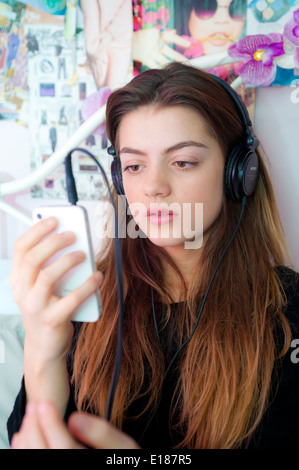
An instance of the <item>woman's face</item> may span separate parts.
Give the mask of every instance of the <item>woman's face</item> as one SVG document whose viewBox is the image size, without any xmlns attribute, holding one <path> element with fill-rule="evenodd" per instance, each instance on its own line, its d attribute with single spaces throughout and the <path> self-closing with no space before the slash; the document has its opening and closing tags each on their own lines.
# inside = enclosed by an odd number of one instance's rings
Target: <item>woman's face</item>
<svg viewBox="0 0 299 470">
<path fill-rule="evenodd" d="M 216 139 L 210 135 L 202 118 L 195 110 L 185 107 L 158 108 L 153 106 L 144 106 L 127 114 L 122 120 L 119 129 L 119 153 L 122 169 L 123 182 L 126 196 L 132 216 L 142 232 L 155 244 L 170 250 L 176 248 L 200 248 L 213 223 L 221 211 L 223 198 L 224 155 Z"/>
<path fill-rule="evenodd" d="M 214 9 L 212 5 L 211 8 L 203 11 L 192 9 L 189 20 L 189 30 L 192 37 L 202 42 L 204 49 L 204 53 L 208 54 L 225 51 L 233 41 L 237 40 L 240 36 L 245 23 L 246 13 L 246 3 L 244 3 L 244 13 L 234 16 L 233 2 L 237 0 L 211 0 L 211 6 L 214 2 Z"/>
</svg>

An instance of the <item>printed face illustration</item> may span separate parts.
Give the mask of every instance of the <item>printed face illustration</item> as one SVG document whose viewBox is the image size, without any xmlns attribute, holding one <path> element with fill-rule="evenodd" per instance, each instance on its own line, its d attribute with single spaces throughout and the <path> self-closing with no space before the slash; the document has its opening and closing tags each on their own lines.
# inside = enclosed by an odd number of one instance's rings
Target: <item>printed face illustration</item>
<svg viewBox="0 0 299 470">
<path fill-rule="evenodd" d="M 237 40 L 240 36 L 245 23 L 246 15 L 246 2 L 239 0 L 211 0 L 207 2 L 198 0 L 194 2 L 194 6 L 191 12 L 189 20 L 189 27 L 190 35 L 203 43 L 204 53 L 209 54 L 225 51 L 233 41 Z"/>
</svg>

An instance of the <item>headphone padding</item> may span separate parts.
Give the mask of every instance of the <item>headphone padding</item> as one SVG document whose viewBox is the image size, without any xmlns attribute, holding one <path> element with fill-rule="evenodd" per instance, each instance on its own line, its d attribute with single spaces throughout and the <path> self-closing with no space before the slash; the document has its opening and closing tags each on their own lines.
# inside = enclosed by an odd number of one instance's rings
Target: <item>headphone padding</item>
<svg viewBox="0 0 299 470">
<path fill-rule="evenodd" d="M 256 186 L 258 177 L 258 157 L 255 151 L 250 146 L 239 144 L 233 148 L 227 160 L 225 168 L 225 191 L 228 198 L 237 201 L 241 200 L 243 196 L 250 196 L 253 192 Z"/>
<path fill-rule="evenodd" d="M 238 200 L 238 195 L 236 194 L 237 178 L 236 174 L 238 167 L 238 163 L 240 159 L 240 155 L 242 155 L 243 146 L 239 144 L 239 145 L 235 146 L 230 153 L 229 157 L 227 159 L 225 167 L 225 191 L 226 195 L 229 199 Z"/>
<path fill-rule="evenodd" d="M 121 166 L 120 160 L 115 156 L 114 155 L 111 165 L 111 171 L 112 181 L 118 195 L 125 195 L 124 191 L 122 179 Z"/>
</svg>

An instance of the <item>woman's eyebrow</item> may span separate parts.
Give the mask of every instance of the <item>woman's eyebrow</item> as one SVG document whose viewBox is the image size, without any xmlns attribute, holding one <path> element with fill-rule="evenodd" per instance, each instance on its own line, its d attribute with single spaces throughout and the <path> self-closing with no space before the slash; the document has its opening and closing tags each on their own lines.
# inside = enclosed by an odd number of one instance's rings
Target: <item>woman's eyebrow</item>
<svg viewBox="0 0 299 470">
<path fill-rule="evenodd" d="M 189 141 L 185 141 L 179 142 L 169 147 L 162 152 L 164 154 L 168 154 L 173 152 L 174 151 L 187 147 L 192 147 L 207 148 L 209 147 L 200 142 L 193 141 L 191 140 L 187 140 Z M 120 150 L 119 154 L 125 153 L 127 154 L 140 155 L 145 156 L 146 152 L 141 150 L 130 147 L 124 147 Z"/>
<path fill-rule="evenodd" d="M 176 144 L 166 149 L 163 153 L 168 154 L 174 151 L 187 147 L 191 147 L 208 148 L 205 144 L 191 140 L 187 140 L 189 141 L 185 141 L 179 142 Z"/>
<path fill-rule="evenodd" d="M 122 147 L 124 148 L 120 149 L 119 155 L 123 154 L 121 153 L 129 154 L 142 155 L 146 155 L 146 152 L 144 152 L 140 150 L 129 147 Z"/>
</svg>

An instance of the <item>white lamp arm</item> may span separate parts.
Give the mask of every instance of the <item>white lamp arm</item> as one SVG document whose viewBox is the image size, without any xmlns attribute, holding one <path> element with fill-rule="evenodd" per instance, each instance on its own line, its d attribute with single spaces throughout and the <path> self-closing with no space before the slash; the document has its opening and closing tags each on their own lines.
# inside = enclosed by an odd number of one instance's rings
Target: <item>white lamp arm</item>
<svg viewBox="0 0 299 470">
<path fill-rule="evenodd" d="M 218 66 L 233 63 L 237 62 L 235 61 L 237 60 L 233 58 L 228 55 L 227 51 L 223 51 L 225 52 L 221 52 L 213 54 L 204 55 L 197 58 L 191 59 L 188 62 L 189 64 L 202 69 L 209 69 Z"/>
</svg>

